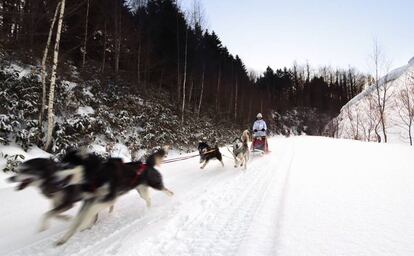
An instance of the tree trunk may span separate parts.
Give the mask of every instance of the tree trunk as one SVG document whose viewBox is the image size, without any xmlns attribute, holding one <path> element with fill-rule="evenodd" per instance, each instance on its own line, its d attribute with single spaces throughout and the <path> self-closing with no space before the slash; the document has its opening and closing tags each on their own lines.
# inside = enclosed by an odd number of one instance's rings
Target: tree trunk
<svg viewBox="0 0 414 256">
<path fill-rule="evenodd" d="M 236 78 L 235 91 L 235 97 L 234 112 L 234 118 L 235 122 L 237 120 L 238 108 L 238 78 Z"/>
<path fill-rule="evenodd" d="M 141 41 L 141 37 L 139 40 L 138 52 L 137 61 L 137 78 L 139 86 L 141 86 L 141 47 L 142 49 Z"/>
<path fill-rule="evenodd" d="M 216 112 L 219 113 L 219 106 L 220 108 L 219 101 L 220 96 L 219 98 L 219 96 L 221 80 L 221 67 L 219 67 L 217 83 L 216 96 L 216 103 L 215 101 Z"/>
<path fill-rule="evenodd" d="M 181 121 L 182 125 L 184 122 L 185 108 L 186 94 L 186 90 L 187 72 L 187 64 L 188 46 L 188 30 L 186 27 L 186 35 L 185 48 L 185 52 L 184 69 L 183 84 L 182 93 L 183 91 L 182 100 L 182 104 L 181 113 L 182 111 Z"/>
<path fill-rule="evenodd" d="M 115 73 L 118 73 L 119 71 L 120 54 L 121 46 L 121 24 L 122 26 L 121 20 L 121 16 L 119 11 L 119 7 L 116 7 L 115 14 L 115 51 L 114 62 L 115 60 L 114 67 Z"/>
<path fill-rule="evenodd" d="M 103 47 L 102 62 L 101 71 L 103 74 L 105 70 L 106 56 L 106 51 L 107 35 L 107 25 L 106 20 L 105 18 L 104 31 L 104 40 Z"/>
<path fill-rule="evenodd" d="M 248 123 L 250 119 L 252 114 L 252 97 L 250 97 L 249 102 L 249 107 L 247 117 L 247 121 Z"/>
<path fill-rule="evenodd" d="M 56 8 L 50 28 L 46 45 L 43 55 L 43 56 L 41 64 L 41 77 L 42 91 L 41 106 L 39 114 L 39 127 L 42 127 L 43 117 L 46 107 L 46 63 L 52 37 L 53 31 L 57 17 L 61 3 L 59 2 L 56 7 Z"/>
<path fill-rule="evenodd" d="M 179 28 L 178 15 L 177 17 L 176 27 L 177 43 L 177 102 L 180 102 L 181 92 L 181 87 L 180 70 L 180 43 L 179 32 Z"/>
<path fill-rule="evenodd" d="M 88 27 L 89 9 L 89 0 L 87 0 L 86 13 L 85 24 L 85 28 L 84 39 L 82 53 L 82 68 L 84 68 L 86 60 L 87 48 L 87 43 L 88 31 Z"/>
<path fill-rule="evenodd" d="M 159 90 L 159 94 L 161 94 L 162 87 L 163 83 L 164 73 L 164 68 L 162 68 L 160 78 L 158 92 Z"/>
<path fill-rule="evenodd" d="M 409 137 L 410 145 L 413 146 L 412 132 L 411 131 L 413 121 L 411 116 L 410 119 L 408 129 Z"/>
<path fill-rule="evenodd" d="M 204 90 L 205 73 L 205 64 L 203 68 L 203 69 L 201 85 L 200 96 L 198 107 L 197 115 L 198 117 L 200 116 L 202 103 Z"/>
<path fill-rule="evenodd" d="M 193 80 L 192 75 L 190 75 L 191 81 L 191 85 L 189 89 L 189 92 L 188 103 L 190 106 L 192 99 L 193 95 L 194 83 L 194 78 Z"/>
<path fill-rule="evenodd" d="M 48 121 L 47 138 L 45 146 L 45 150 L 49 150 L 51 146 L 54 126 L 54 115 L 53 111 L 54 103 L 54 98 L 56 78 L 56 72 L 58 64 L 59 49 L 63 20 L 65 8 L 65 0 L 62 0 L 61 2 L 59 19 L 58 24 L 56 35 L 56 39 L 54 49 L 53 65 L 52 68 L 50 86 L 49 94 L 48 115 Z"/>
<path fill-rule="evenodd" d="M 373 55 L 375 67 L 375 86 L 377 97 L 377 107 L 379 112 L 380 118 L 380 122 L 384 138 L 384 142 L 387 143 L 387 137 L 385 123 L 385 110 L 386 98 L 387 90 L 387 86 L 384 82 L 383 89 L 384 91 L 382 97 L 381 94 L 379 80 L 380 80 L 379 76 L 380 76 L 379 72 L 380 64 L 380 50 L 378 46 L 377 41 L 374 46 L 374 55 Z M 388 79 L 384 79 L 385 82 Z M 377 132 L 376 130 L 377 136 L 379 136 Z"/>
</svg>

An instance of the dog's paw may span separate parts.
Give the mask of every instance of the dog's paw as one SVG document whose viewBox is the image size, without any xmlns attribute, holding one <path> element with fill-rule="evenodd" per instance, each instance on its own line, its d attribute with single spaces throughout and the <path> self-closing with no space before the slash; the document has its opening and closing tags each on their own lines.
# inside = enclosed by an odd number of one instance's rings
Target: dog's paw
<svg viewBox="0 0 414 256">
<path fill-rule="evenodd" d="M 163 191 L 166 195 L 171 197 L 172 196 L 175 194 L 170 190 L 168 189 L 164 189 Z"/>
<path fill-rule="evenodd" d="M 60 240 L 56 241 L 54 245 L 57 247 L 62 245 L 66 243 L 67 241 L 68 240 L 61 238 L 63 239 L 58 239 Z"/>
<path fill-rule="evenodd" d="M 79 232 L 83 232 L 91 229 L 93 227 L 89 226 L 87 227 L 85 227 L 79 230 Z"/>
</svg>

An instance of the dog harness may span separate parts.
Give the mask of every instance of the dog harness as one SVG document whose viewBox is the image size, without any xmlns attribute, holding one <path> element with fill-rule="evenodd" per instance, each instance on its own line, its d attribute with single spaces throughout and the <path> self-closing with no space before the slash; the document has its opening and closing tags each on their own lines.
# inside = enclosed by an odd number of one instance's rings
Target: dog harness
<svg viewBox="0 0 414 256">
<path fill-rule="evenodd" d="M 131 183 L 131 185 L 135 185 L 139 177 L 148 169 L 148 165 L 144 164 L 143 164 L 137 169 L 136 174 L 132 180 Z"/>
</svg>

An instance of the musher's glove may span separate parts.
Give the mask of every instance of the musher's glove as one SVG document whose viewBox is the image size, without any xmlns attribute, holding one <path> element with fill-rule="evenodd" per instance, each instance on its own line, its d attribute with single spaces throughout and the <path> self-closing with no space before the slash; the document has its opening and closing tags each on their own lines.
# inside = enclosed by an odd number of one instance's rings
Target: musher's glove
<svg viewBox="0 0 414 256">
<path fill-rule="evenodd" d="M 266 130 L 263 128 L 261 131 L 265 132 Z"/>
<path fill-rule="evenodd" d="M 255 129 L 254 128 L 254 132 L 257 132 L 259 130 Z"/>
</svg>

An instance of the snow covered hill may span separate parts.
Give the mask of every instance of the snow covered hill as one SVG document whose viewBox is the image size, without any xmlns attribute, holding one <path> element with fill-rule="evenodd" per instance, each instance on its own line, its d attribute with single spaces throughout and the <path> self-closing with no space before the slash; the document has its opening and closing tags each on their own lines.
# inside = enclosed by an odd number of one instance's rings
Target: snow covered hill
<svg viewBox="0 0 414 256">
<path fill-rule="evenodd" d="M 270 145 L 272 153 L 263 157 L 253 157 L 249 164 L 248 170 L 244 172 L 232 167 L 232 161 L 226 157 L 224 169 L 218 162 L 213 162 L 203 171 L 198 168 L 198 158 L 162 166 L 165 183 L 177 194 L 172 198 L 168 198 L 163 194 L 153 191 L 153 209 L 145 209 L 144 202 L 133 192 L 119 199 L 113 214 L 103 213 L 98 223 L 90 230 L 77 234 L 64 246 L 56 248 L 52 245 L 67 227 L 68 223 L 54 222 L 52 228 L 44 233 L 36 233 L 41 214 L 48 209 L 48 204 L 34 189 L 16 193 L 11 187 L 0 188 L 1 207 L 0 212 L 0 255 L 227 255 L 374 255 L 414 255 L 414 164 L 411 160 L 414 152 L 411 147 L 400 145 L 371 144 L 362 142 L 314 137 L 271 138 Z"/>
<path fill-rule="evenodd" d="M 410 142 L 410 131 L 413 138 L 414 129 L 414 57 L 404 66 L 396 69 L 387 74 L 379 80 L 379 86 L 388 90 L 384 97 L 383 90 L 380 94 L 381 99 L 381 104 L 385 103 L 384 115 L 386 131 L 389 142 L 406 144 Z M 328 132 L 331 136 L 368 141 L 374 141 L 385 140 L 381 129 L 380 120 L 380 116 L 378 112 L 378 102 L 376 86 L 372 85 L 358 95 L 342 108 L 339 116 L 332 121 L 327 127 Z"/>
</svg>

